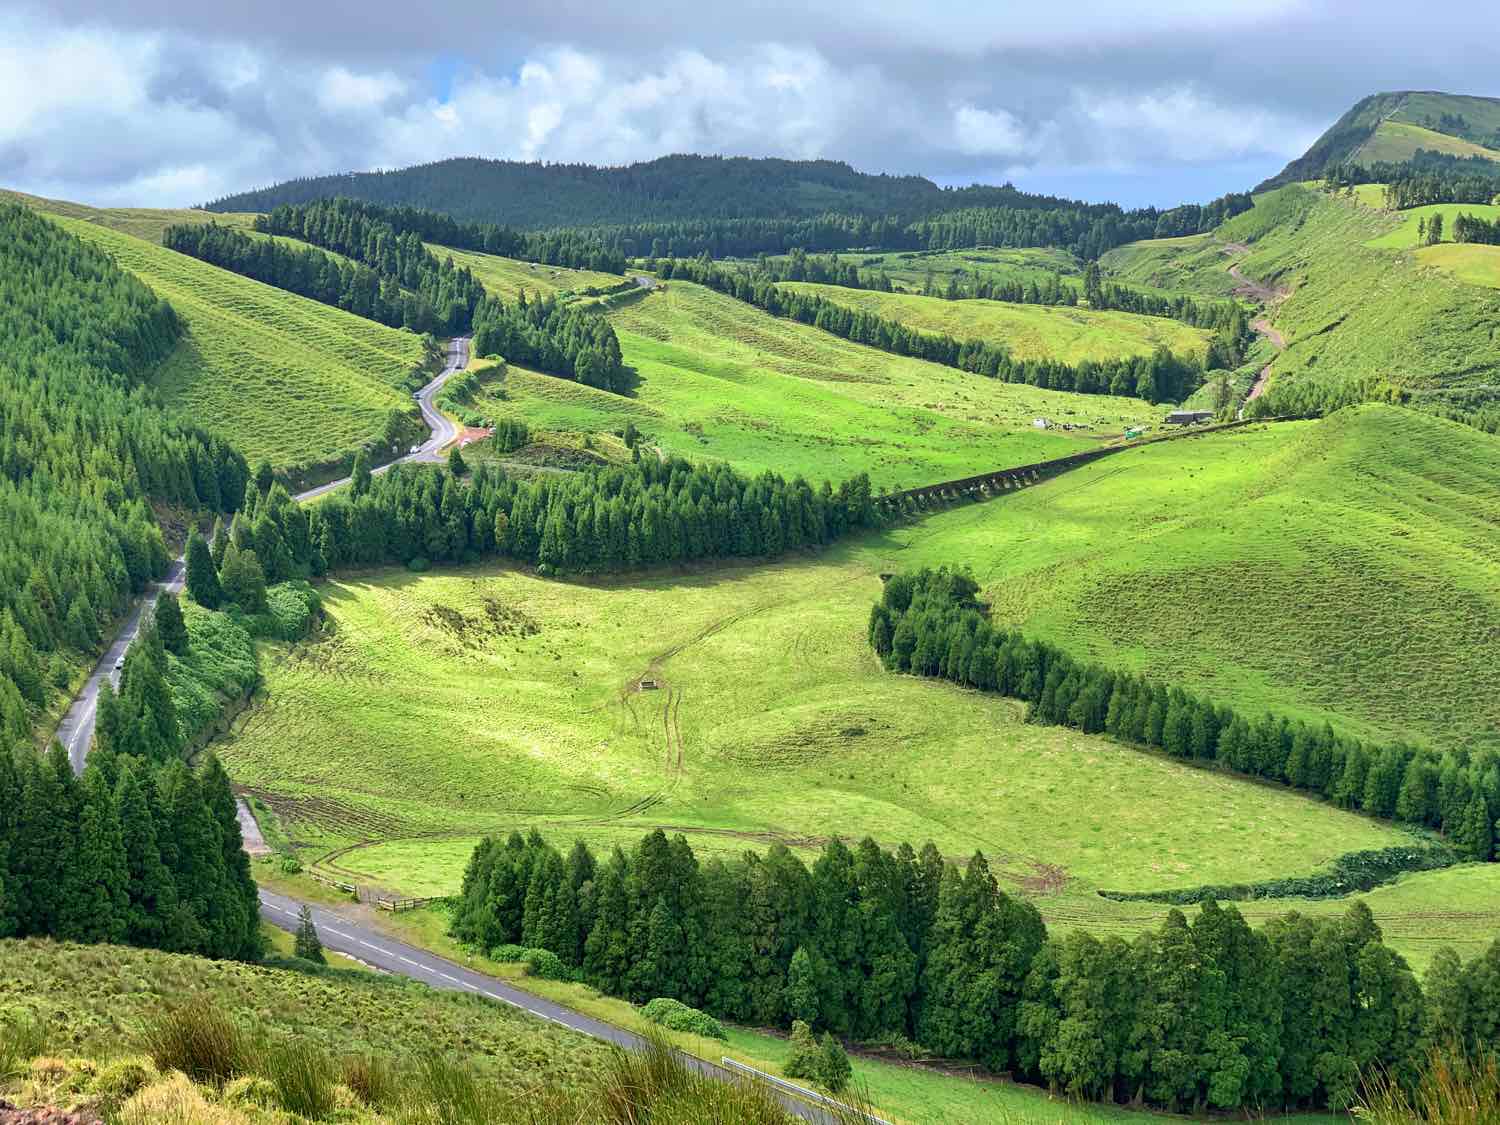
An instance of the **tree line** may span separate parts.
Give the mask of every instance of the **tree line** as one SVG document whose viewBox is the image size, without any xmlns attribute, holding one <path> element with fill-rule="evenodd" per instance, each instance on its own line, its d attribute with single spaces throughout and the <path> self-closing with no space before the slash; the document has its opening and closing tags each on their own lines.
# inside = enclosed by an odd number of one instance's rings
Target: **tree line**
<svg viewBox="0 0 1500 1125">
<path fill-rule="evenodd" d="M 494 223 L 463 222 L 447 214 L 410 206 L 379 206 L 341 198 L 369 220 L 386 223 L 399 235 L 414 234 L 424 242 L 553 265 L 619 274 L 626 268 L 625 256 L 618 250 L 605 245 L 597 235 L 587 230 L 576 229 L 524 232 Z"/>
<path fill-rule="evenodd" d="M 243 459 L 227 442 L 164 413 L 144 385 L 153 368 L 174 350 L 182 330 L 172 309 L 108 257 L 20 205 L 0 203 L 0 435 L 0 635 L 0 754 L 30 742 L 32 724 L 56 692 L 68 686 L 76 669 L 91 662 L 109 626 L 148 582 L 164 573 L 170 559 L 149 502 L 228 512 L 239 505 L 248 471 Z"/>
<path fill-rule="evenodd" d="M 1500 245 L 1500 217 L 1491 222 L 1465 213 L 1461 213 L 1455 217 L 1452 228 L 1453 241 L 1459 243 L 1476 243 L 1494 245 Z M 1434 216 L 1436 221 L 1442 216 Z"/>
<path fill-rule="evenodd" d="M 441 261 L 424 246 L 420 231 L 408 213 L 407 229 L 397 229 L 385 208 L 341 198 L 294 207 L 284 206 L 256 220 L 257 228 L 267 233 L 287 235 L 336 252 L 368 266 L 386 282 L 416 294 L 434 310 L 439 331 L 447 333 L 473 332 L 476 355 L 503 355 L 507 360 L 618 393 L 627 386 L 628 376 L 613 327 L 594 311 L 539 297 L 528 302 L 524 290 L 513 303 L 488 294 L 466 267 L 456 267 L 450 257 Z"/>
<path fill-rule="evenodd" d="M 1386 208 L 1398 210 L 1443 203 L 1489 204 L 1500 192 L 1500 163 L 1479 157 L 1462 157 L 1419 149 L 1411 160 L 1400 162 L 1379 161 L 1364 165 L 1350 162 L 1339 163 L 1325 170 L 1323 178 L 1329 188 L 1348 188 L 1362 184 L 1385 184 L 1384 199 Z"/>
<path fill-rule="evenodd" d="M 1320 796 L 1339 807 L 1442 832 L 1463 857 L 1484 861 L 1495 858 L 1496 822 L 1500 815 L 1500 755 L 1491 750 L 1436 753 L 1400 742 L 1370 743 L 1338 734 L 1327 724 L 1311 724 L 1268 713 L 1249 717 L 1178 687 L 1078 660 L 1056 647 L 992 625 L 977 599 L 978 585 L 965 573 L 931 569 L 892 576 L 869 615 L 869 642 L 890 669 L 941 678 L 1026 701 L 1028 721 L 1069 726 L 1185 759 L 1214 763 L 1235 773 L 1281 783 Z"/>
<path fill-rule="evenodd" d="M 383 277 L 366 265 L 307 246 L 293 246 L 273 238 L 256 238 L 242 231 L 211 223 L 170 225 L 163 232 L 163 245 L 216 266 L 389 326 L 426 334 L 448 331 L 451 318 L 439 316 L 430 301 L 415 292 L 403 288 L 390 276 Z"/>
<path fill-rule="evenodd" d="M 1083 275 L 1082 294 L 1091 309 L 1120 311 L 1175 319 L 1194 326 L 1221 330 L 1236 351 L 1242 351 L 1251 334 L 1242 309 L 1233 301 L 1212 301 L 1201 304 L 1185 294 L 1172 297 L 1105 283 L 1097 262 L 1090 262 Z M 1080 301 L 1080 289 L 1065 282 L 1056 272 L 1041 281 L 985 277 L 976 269 L 972 278 L 961 277 L 962 270 L 950 274 L 945 285 L 939 286 L 929 269 L 921 294 L 951 300 L 980 299 L 1047 306 L 1076 307 Z M 818 257 L 796 248 L 784 257 L 759 256 L 754 262 L 738 266 L 753 276 L 780 282 L 806 282 L 888 293 L 899 291 L 886 271 L 862 271 L 854 262 L 841 260 L 836 254 Z M 656 270 L 661 264 L 648 258 L 646 268 Z M 1209 367 L 1233 367 L 1235 363 L 1211 363 Z M 723 263 L 724 267 L 733 268 L 737 263 Z"/>
<path fill-rule="evenodd" d="M 840 337 L 899 355 L 915 357 L 1010 382 L 1079 393 L 1137 396 L 1151 402 L 1181 402 L 1203 382 L 1203 369 L 1196 357 L 1177 357 L 1162 346 L 1151 355 L 1069 364 L 1049 359 L 1015 360 L 1002 342 L 965 340 L 910 328 L 896 320 L 869 311 L 848 308 L 818 295 L 784 290 L 772 278 L 718 266 L 705 256 L 692 260 L 669 260 L 658 263 L 658 275 L 665 279 L 678 278 L 702 284 L 760 308 L 766 312 L 810 324 Z"/>
<path fill-rule="evenodd" d="M 1158 218 L 1153 238 L 1179 237 L 1211 231 L 1229 219 L 1250 209 L 1254 206 L 1252 193 L 1239 193 L 1231 192 L 1207 204 L 1185 204 L 1162 212 Z"/>
<path fill-rule="evenodd" d="M 696 465 L 674 458 L 661 462 L 648 457 L 630 466 L 522 481 L 481 464 L 467 483 L 446 470 L 402 466 L 372 479 L 367 465 L 357 467 L 351 486 L 309 509 L 307 556 L 315 569 L 384 563 L 455 562 L 501 555 L 536 566 L 542 573 L 602 571 L 707 558 L 772 556 L 826 543 L 879 521 L 867 476 L 815 489 L 800 477 L 790 481 L 768 472 L 750 479 L 723 465 Z M 269 522 L 303 511 L 294 505 L 266 517 Z M 253 544 L 261 549 L 259 516 Z"/>
<path fill-rule="evenodd" d="M 602 861 L 580 840 L 565 857 L 535 832 L 482 840 L 470 858 L 451 916 L 451 934 L 483 952 L 516 945 L 550 951 L 588 985 L 639 1004 L 664 996 L 741 1023 L 787 1027 L 800 1022 L 855 1040 L 914 1043 L 945 1058 L 968 1059 L 1073 1096 L 1183 1110 L 1267 1110 L 1348 1106 L 1363 1075 L 1379 1068 L 1410 1079 L 1428 1042 L 1470 1042 L 1493 1049 L 1497 1018 L 1489 999 L 1500 986 L 1500 941 L 1466 965 L 1446 950 L 1435 959 L 1426 996 L 1404 960 L 1386 946 L 1367 906 L 1358 901 L 1341 917 L 1283 916 L 1254 931 L 1234 907 L 1206 901 L 1191 923 L 1177 910 L 1132 941 L 1078 931 L 1050 936 L 1035 905 L 1002 891 L 981 852 L 960 868 L 930 844 L 885 851 L 868 838 L 853 848 L 834 838 L 809 868 L 785 846 L 701 864 L 686 839 L 657 829 L 628 852 L 616 846 Z"/>
</svg>

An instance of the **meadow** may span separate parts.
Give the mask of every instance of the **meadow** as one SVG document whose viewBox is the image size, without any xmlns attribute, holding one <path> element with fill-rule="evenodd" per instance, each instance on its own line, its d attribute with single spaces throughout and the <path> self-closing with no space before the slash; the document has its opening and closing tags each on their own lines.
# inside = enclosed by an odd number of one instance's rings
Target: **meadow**
<svg viewBox="0 0 1500 1125">
<path fill-rule="evenodd" d="M 488 292 L 507 301 L 514 301 L 523 289 L 530 297 L 564 297 L 591 289 L 607 289 L 620 285 L 624 279 L 620 276 L 587 270 L 527 262 L 495 255 L 430 244 L 428 249 L 441 260 L 450 256 L 459 267 L 467 267 Z"/>
<path fill-rule="evenodd" d="M 1228 221 L 1212 235 L 1134 244 L 1110 252 L 1102 261 L 1113 276 L 1217 294 L 1235 283 L 1227 276 L 1224 248 L 1231 243 L 1248 245 L 1248 253 L 1236 256 L 1243 274 L 1287 292 L 1271 317 L 1289 344 L 1273 362 L 1271 388 L 1286 380 L 1346 389 L 1378 382 L 1411 391 L 1492 383 L 1500 369 L 1500 294 L 1428 266 L 1421 255 L 1398 248 L 1406 241 L 1405 227 L 1415 230 L 1416 218 L 1373 209 L 1362 202 L 1295 184 L 1256 196 L 1256 207 Z"/>
<path fill-rule="evenodd" d="M 1419 225 L 1430 223 L 1434 217 L 1441 216 L 1447 237 L 1451 238 L 1453 224 L 1459 215 L 1465 214 L 1492 222 L 1500 217 L 1500 206 L 1479 204 L 1438 204 L 1407 209 L 1397 213 L 1402 220 L 1401 224 L 1388 232 L 1367 242 L 1367 246 L 1379 249 L 1414 250 L 1424 245 L 1419 239 Z M 1426 260 L 1425 254 L 1419 254 L 1419 260 Z"/>
<path fill-rule="evenodd" d="M 512 367 L 502 379 L 492 381 L 474 409 L 491 417 L 517 417 L 543 438 L 548 431 L 604 435 L 634 422 L 646 444 L 691 459 L 724 461 L 745 472 L 770 471 L 835 482 L 866 471 L 877 488 L 910 487 L 1077 452 L 1131 424 L 1155 422 L 1160 411 L 1139 399 L 1062 393 L 1002 382 L 928 362 L 892 355 L 840 339 L 810 326 L 778 318 L 704 287 L 675 281 L 615 307 L 608 313 L 638 383 L 627 397 Z M 1031 424 L 1038 415 L 1071 422 L 1083 428 L 1068 433 L 1039 431 Z"/>
<path fill-rule="evenodd" d="M 420 431 L 409 391 L 419 383 L 423 352 L 419 338 L 228 272 L 88 220 L 55 217 L 65 229 L 99 246 L 173 305 L 188 329 L 184 340 L 154 380 L 166 403 L 203 426 L 229 434 L 253 464 L 263 457 L 295 477 L 302 469 L 348 456 L 361 445 L 381 438 L 393 413 L 406 416 L 399 432 L 414 436 Z"/>
<path fill-rule="evenodd" d="M 961 284 L 970 283 L 976 278 L 998 282 L 1042 283 L 1056 277 L 1081 294 L 1084 266 L 1074 254 L 1059 248 L 1015 248 L 980 247 L 962 250 L 888 251 L 852 251 L 831 255 L 843 263 L 852 263 L 863 272 L 886 273 L 899 291 L 922 293 L 929 280 L 940 290 L 945 288 L 950 277 L 956 277 Z"/>
<path fill-rule="evenodd" d="M 1350 159 L 1361 164 L 1388 162 L 1398 163 L 1411 160 L 1419 149 L 1446 154 L 1462 158 L 1475 157 L 1494 161 L 1499 155 L 1495 150 L 1462 138 L 1443 133 L 1407 121 L 1387 120 L 1381 122 L 1371 136 Z"/>
<path fill-rule="evenodd" d="M 887 293 L 808 283 L 786 283 L 783 288 L 801 293 L 816 294 L 836 304 L 880 315 L 917 329 L 962 340 L 969 339 L 1003 343 L 1017 359 L 1049 358 L 1073 365 L 1085 360 L 1102 361 L 1146 354 L 1164 346 L 1176 354 L 1203 356 L 1209 333 L 1174 320 L 1109 310 L 1017 304 L 988 300 L 950 300 L 913 294 Z"/>
<path fill-rule="evenodd" d="M 250 213 L 216 213 L 190 208 L 99 208 L 67 201 L 46 199 L 0 188 L 0 197 L 12 199 L 45 213 L 61 217 L 78 219 L 160 245 L 163 232 L 169 225 L 214 223 L 248 231 L 257 215 Z"/>
</svg>

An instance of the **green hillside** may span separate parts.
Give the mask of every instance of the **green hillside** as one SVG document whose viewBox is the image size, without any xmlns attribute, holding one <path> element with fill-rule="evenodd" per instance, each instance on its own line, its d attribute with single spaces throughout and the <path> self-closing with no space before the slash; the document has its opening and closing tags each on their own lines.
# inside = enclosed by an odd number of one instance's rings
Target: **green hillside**
<svg viewBox="0 0 1500 1125">
<path fill-rule="evenodd" d="M 841 306 L 867 311 L 934 334 L 946 334 L 960 340 L 970 339 L 1004 343 L 1016 359 L 1050 358 L 1073 365 L 1085 360 L 1101 361 L 1148 354 L 1163 346 L 1178 355 L 1203 355 L 1210 333 L 1169 319 L 1123 312 L 1009 303 L 989 300 L 948 300 L 914 294 L 890 293 L 805 283 L 786 283 L 786 289 L 818 295 Z"/>
<path fill-rule="evenodd" d="M 1417 219 L 1373 209 L 1357 200 L 1300 184 L 1257 195 L 1256 206 L 1207 236 L 1131 244 L 1106 254 L 1102 262 L 1112 276 L 1219 294 L 1236 284 L 1226 271 L 1232 259 L 1246 276 L 1288 294 L 1271 310 L 1271 321 L 1288 343 L 1272 364 L 1271 392 L 1295 391 L 1292 408 L 1357 401 L 1393 387 L 1421 398 L 1434 391 L 1492 386 L 1500 375 L 1500 294 L 1446 269 L 1432 269 L 1428 251 L 1402 250 Z M 1487 256 L 1462 248 L 1438 251 L 1486 274 Z M 1484 212 L 1486 207 L 1444 207 L 1438 210 Z"/>
<path fill-rule="evenodd" d="M 910 487 L 1061 455 L 1095 444 L 1098 432 L 1118 435 L 1125 424 L 1155 419 L 1156 410 L 1139 399 L 1061 393 L 1001 382 L 928 362 L 893 355 L 851 343 L 810 326 L 770 316 L 750 305 L 689 282 L 674 281 L 649 293 L 626 294 L 608 314 L 638 383 L 627 397 L 516 370 L 490 386 L 475 407 L 480 414 L 524 420 L 533 431 L 613 432 L 633 421 L 647 443 L 689 458 L 723 460 L 751 473 L 766 469 L 819 482 L 868 472 L 877 487 Z M 1072 421 L 1088 429 L 1067 434 L 1037 431 L 1031 423 L 1040 415 Z"/>
<path fill-rule="evenodd" d="M 1290 162 L 1282 172 L 1259 185 L 1257 192 L 1321 177 L 1327 167 L 1344 162 L 1402 161 L 1410 159 L 1419 148 L 1460 157 L 1476 156 L 1500 162 L 1500 99 L 1417 90 L 1376 94 L 1361 100 L 1334 123 L 1303 155 Z"/>
<path fill-rule="evenodd" d="M 154 380 L 166 403 L 200 424 L 227 434 L 253 463 L 264 457 L 293 476 L 350 457 L 359 446 L 391 436 L 398 448 L 422 431 L 410 399 L 425 357 L 420 338 L 224 271 L 87 219 L 55 217 L 59 225 L 103 249 L 172 304 L 189 330 L 185 339 Z"/>
<path fill-rule="evenodd" d="M 58 216 L 83 220 L 154 243 L 160 243 L 163 231 L 170 225 L 212 222 L 248 231 L 256 215 L 248 212 L 213 213 L 199 209 L 119 208 L 99 208 L 65 201 L 46 199 L 0 188 L 0 198 L 10 198 L 40 211 Z"/>
<path fill-rule="evenodd" d="M 913 552 L 972 566 L 1000 619 L 1067 648 L 1188 686 L 1253 714 L 1263 709 L 1331 722 L 1360 735 L 1405 738 L 1440 747 L 1500 745 L 1500 675 L 1486 655 L 1500 610 L 1500 442 L 1473 429 L 1394 407 L 1368 406 L 1342 411 L 1326 419 L 1147 447 L 1096 463 L 992 505 L 947 514 L 910 536 Z"/>
<path fill-rule="evenodd" d="M 468 268 L 489 294 L 512 302 L 523 289 L 530 297 L 540 296 L 547 297 L 580 292 L 590 289 L 609 289 L 619 285 L 623 279 L 619 276 L 586 270 L 528 262 L 433 244 L 428 248 L 440 258 L 451 257 L 457 266 Z"/>
</svg>

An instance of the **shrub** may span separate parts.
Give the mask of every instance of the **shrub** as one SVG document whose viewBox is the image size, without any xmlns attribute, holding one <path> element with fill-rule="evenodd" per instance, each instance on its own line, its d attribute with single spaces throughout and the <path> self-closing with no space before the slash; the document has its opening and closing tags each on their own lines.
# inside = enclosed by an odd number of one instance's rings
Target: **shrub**
<svg viewBox="0 0 1500 1125">
<path fill-rule="evenodd" d="M 671 1030 L 690 1033 L 723 1041 L 728 1038 L 720 1022 L 705 1013 L 671 998 L 659 997 L 646 1004 L 642 1014 L 649 1020 Z"/>
<path fill-rule="evenodd" d="M 408 561 L 407 565 L 407 569 L 414 573 L 422 573 L 428 570 L 430 566 L 429 560 L 423 557 L 416 557 Z"/>
<path fill-rule="evenodd" d="M 818 1081 L 831 1092 L 838 1093 L 845 1089 L 852 1074 L 852 1067 L 841 1043 L 829 1033 L 825 1032 L 819 1054 L 819 1070 Z"/>
<path fill-rule="evenodd" d="M 122 1106 L 119 1117 L 120 1125 L 245 1125 L 249 1120 L 237 1111 L 211 1104 L 184 1074 L 174 1074 L 136 1094 Z"/>
<path fill-rule="evenodd" d="M 506 963 L 519 963 L 524 961 L 529 951 L 526 947 L 514 944 L 503 944 L 491 948 L 488 955 L 491 960 Z"/>
<path fill-rule="evenodd" d="M 523 960 L 527 970 L 527 975 L 547 980 L 571 980 L 571 974 L 559 957 L 551 951 L 540 949 L 532 949 L 527 951 Z"/>
<path fill-rule="evenodd" d="M 102 1103 L 101 1108 L 115 1108 L 141 1090 L 147 1087 L 159 1077 L 155 1068 L 149 1059 L 132 1057 L 112 1060 L 101 1067 L 90 1088 L 91 1095 Z"/>
<path fill-rule="evenodd" d="M 235 1024 L 206 1000 L 198 1000 L 181 1007 L 169 1010 L 146 1028 L 146 1051 L 160 1072 L 180 1071 L 194 1081 L 219 1086 L 246 1071 L 247 1048 L 243 1034 Z"/>
<path fill-rule="evenodd" d="M 788 1077 L 816 1081 L 821 1069 L 820 1050 L 808 1023 L 801 1020 L 794 1020 L 790 1038 L 791 1054 L 787 1062 L 783 1067 L 783 1073 Z"/>
<path fill-rule="evenodd" d="M 274 1084 L 264 1077 L 256 1076 L 243 1076 L 230 1082 L 225 1086 L 222 1096 L 223 1104 L 244 1108 L 275 1109 L 279 1102 L 278 1092 Z"/>
</svg>

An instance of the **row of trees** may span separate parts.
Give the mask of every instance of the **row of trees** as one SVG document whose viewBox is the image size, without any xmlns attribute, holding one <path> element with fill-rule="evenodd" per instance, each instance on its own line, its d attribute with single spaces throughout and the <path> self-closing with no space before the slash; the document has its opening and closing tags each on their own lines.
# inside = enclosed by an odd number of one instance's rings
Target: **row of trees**
<svg viewBox="0 0 1500 1125">
<path fill-rule="evenodd" d="M 705 285 L 752 304 L 776 316 L 786 316 L 850 340 L 897 354 L 929 360 L 1010 382 L 1079 393 L 1134 395 L 1151 402 L 1180 402 L 1203 383 L 1203 369 L 1196 357 L 1177 357 L 1162 346 L 1154 354 L 1072 365 L 1049 359 L 1016 360 L 1001 342 L 966 340 L 921 331 L 875 313 L 848 308 L 818 295 L 785 290 L 770 278 L 718 266 L 704 256 L 694 260 L 665 261 L 659 264 L 659 276 L 688 280 Z"/>
<path fill-rule="evenodd" d="M 227 443 L 164 413 L 143 386 L 150 371 L 175 348 L 181 330 L 172 309 L 108 258 L 24 207 L 0 202 L 0 416 L 0 651 L 0 754 L 29 740 L 32 723 L 54 691 L 68 683 L 75 669 L 92 660 L 105 631 L 137 592 L 164 572 L 170 560 L 148 502 L 154 500 L 190 508 L 232 510 L 239 505 L 248 473 L 243 459 Z"/>
<path fill-rule="evenodd" d="M 1251 718 L 1177 687 L 1075 660 L 1055 647 L 991 625 L 976 599 L 977 585 L 968 575 L 944 569 L 892 576 L 871 612 L 868 632 L 871 645 L 891 669 L 942 678 L 1026 701 L 1030 721 L 1066 725 L 1179 757 L 1217 763 L 1223 768 L 1314 793 L 1342 807 L 1442 831 L 1461 854 L 1480 861 L 1495 858 L 1496 819 L 1500 817 L 1500 755 L 1493 751 L 1436 753 L 1400 743 L 1368 743 L 1335 733 L 1333 729 L 1267 714 Z"/>
<path fill-rule="evenodd" d="M 408 206 L 388 207 L 341 198 L 340 202 L 363 214 L 366 219 L 388 224 L 398 234 L 414 234 L 427 243 L 560 266 L 619 274 L 626 268 L 625 257 L 619 250 L 605 245 L 597 235 L 587 230 L 572 229 L 537 232 L 522 232 L 500 224 L 464 222 L 444 213 Z"/>
<path fill-rule="evenodd" d="M 441 261 L 424 246 L 422 232 L 430 226 L 446 230 L 443 217 L 410 210 L 397 211 L 341 198 L 292 207 L 286 205 L 256 219 L 257 228 L 267 233 L 287 235 L 336 252 L 370 268 L 381 278 L 382 290 L 394 301 L 398 289 L 412 293 L 435 312 L 436 331 L 450 333 L 473 331 L 476 354 L 503 355 L 507 360 L 607 390 L 624 391 L 629 379 L 612 325 L 591 309 L 540 299 L 528 301 L 524 291 L 512 303 L 488 294 L 466 267 L 456 267 L 450 257 Z"/>
<path fill-rule="evenodd" d="M 1082 296 L 1090 308 L 1172 318 L 1192 325 L 1225 331 L 1227 337 L 1242 341 L 1248 340 L 1249 331 L 1243 311 L 1234 301 L 1214 301 L 1201 304 L 1187 295 L 1167 296 L 1105 283 L 1097 262 L 1091 262 L 1084 271 Z M 1076 307 L 1080 301 L 1080 290 L 1054 273 L 1039 281 L 988 277 L 975 270 L 970 278 L 955 270 L 940 287 L 929 269 L 921 294 L 951 300 L 982 299 L 1038 305 Z M 806 282 L 883 292 L 898 291 L 885 270 L 862 272 L 856 264 L 832 254 L 820 258 L 796 248 L 784 257 L 773 258 L 763 255 L 746 268 L 750 276 L 778 282 Z M 648 267 L 656 270 L 660 264 L 648 259 Z M 700 269 L 704 258 L 700 255 L 694 266 Z M 677 263 L 667 263 L 675 271 Z"/>
<path fill-rule="evenodd" d="M 835 838 L 810 867 L 783 846 L 701 864 L 685 839 L 656 830 L 629 853 L 617 847 L 601 862 L 580 840 L 565 857 L 537 834 L 482 841 L 471 856 L 451 920 L 454 937 L 485 950 L 516 944 L 549 950 L 599 990 L 640 1002 L 666 996 L 734 1021 L 786 1027 L 800 1022 L 859 1040 L 908 1039 L 944 1057 L 973 1060 L 1076 1096 L 1190 1110 L 1346 1106 L 1363 1074 L 1382 1068 L 1404 1079 L 1412 1074 L 1425 1043 L 1470 1040 L 1493 1047 L 1497 1018 L 1491 1000 L 1500 986 L 1500 942 L 1465 966 L 1448 950 L 1435 958 L 1426 997 L 1403 958 L 1386 947 L 1366 905 L 1356 902 L 1343 917 L 1283 916 L 1253 931 L 1235 909 L 1207 902 L 1191 923 L 1178 911 L 1132 941 L 1077 931 L 1050 937 L 1035 906 L 1001 890 L 982 853 L 961 869 L 929 845 L 886 852 L 868 838 L 852 850 Z"/>
<path fill-rule="evenodd" d="M 1158 218 L 1154 234 L 1154 238 L 1168 238 L 1209 232 L 1234 216 L 1249 210 L 1253 207 L 1253 196 L 1249 193 L 1235 193 L 1231 192 L 1207 204 L 1186 204 L 1162 212 Z"/>
<path fill-rule="evenodd" d="M 834 489 L 827 483 L 817 490 L 800 478 L 790 481 L 769 472 L 749 479 L 722 465 L 692 465 L 676 458 L 661 462 L 648 457 L 630 466 L 522 481 L 480 464 L 466 484 L 446 470 L 404 465 L 373 479 L 356 475 L 351 487 L 326 499 L 310 511 L 309 532 L 316 562 L 329 568 L 415 560 L 458 561 L 498 554 L 538 566 L 544 573 L 596 571 L 718 557 L 762 557 L 828 543 L 855 529 L 874 525 L 878 519 L 867 476 L 861 475 Z"/>
<path fill-rule="evenodd" d="M 1328 187 L 1343 188 L 1370 183 L 1385 184 L 1384 199 L 1387 208 L 1398 210 L 1443 203 L 1489 204 L 1500 192 L 1500 164 L 1480 157 L 1459 157 L 1449 154 L 1418 150 L 1411 160 L 1400 162 L 1375 162 L 1365 165 L 1346 162 L 1329 168 L 1323 175 Z"/>
<path fill-rule="evenodd" d="M 308 246 L 296 246 L 271 238 L 256 238 L 242 231 L 211 223 L 168 226 L 163 233 L 163 244 L 168 248 L 276 287 L 390 326 L 422 333 L 445 332 L 451 320 L 446 311 L 441 317 L 427 299 L 402 287 L 390 276 L 383 277 L 367 266 Z"/>
<path fill-rule="evenodd" d="M 1467 214 L 1460 213 L 1454 220 L 1452 230 L 1453 240 L 1458 243 L 1477 243 L 1493 245 L 1500 245 L 1500 219 L 1489 221 Z M 1435 216 L 1435 222 L 1441 216 Z"/>
<path fill-rule="evenodd" d="M 262 951 L 256 890 L 244 852 L 229 778 L 212 755 L 194 772 L 179 758 L 163 764 L 96 747 L 81 778 L 74 775 L 64 748 L 55 741 L 45 758 L 29 750 L 0 754 L 0 937 L 43 936 L 67 941 L 125 943 L 217 958 L 258 959 Z"/>
</svg>

